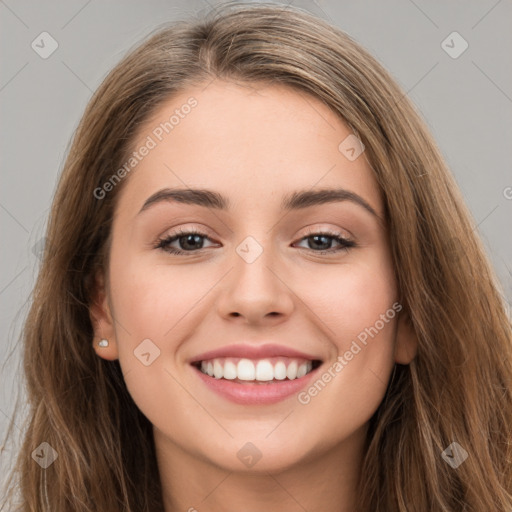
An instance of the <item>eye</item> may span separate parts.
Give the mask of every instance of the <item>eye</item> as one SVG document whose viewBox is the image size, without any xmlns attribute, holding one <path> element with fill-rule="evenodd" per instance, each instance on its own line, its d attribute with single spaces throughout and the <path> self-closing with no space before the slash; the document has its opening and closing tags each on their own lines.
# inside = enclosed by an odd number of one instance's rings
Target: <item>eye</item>
<svg viewBox="0 0 512 512">
<path fill-rule="evenodd" d="M 193 252 L 197 252 L 203 248 L 204 239 L 210 240 L 206 234 L 194 229 L 182 230 L 180 229 L 174 233 L 158 240 L 156 248 L 161 249 L 169 253 L 181 255 L 184 254 L 189 254 Z M 172 246 L 176 241 L 181 248 Z"/>
<path fill-rule="evenodd" d="M 347 251 L 348 249 L 356 246 L 355 242 L 344 237 L 342 233 L 326 231 L 327 232 L 311 232 L 300 240 L 305 241 L 308 245 L 307 249 L 314 252 L 329 253 L 335 253 L 341 251 Z M 338 243 L 338 247 L 332 248 L 332 242 Z"/>
<path fill-rule="evenodd" d="M 179 229 L 176 232 L 158 240 L 155 248 L 163 250 L 171 254 L 178 255 L 190 255 L 195 252 L 200 252 L 204 248 L 204 239 L 211 240 L 208 235 L 195 229 L 190 228 L 187 230 Z M 299 241 L 306 241 L 309 247 L 301 247 L 310 251 L 324 254 L 328 253 L 332 254 L 342 251 L 347 251 L 348 249 L 356 246 L 355 242 L 344 237 L 340 232 L 310 232 Z M 337 243 L 338 247 L 332 247 L 332 242 Z M 178 247 L 173 246 L 172 244 L 178 245 Z"/>
</svg>

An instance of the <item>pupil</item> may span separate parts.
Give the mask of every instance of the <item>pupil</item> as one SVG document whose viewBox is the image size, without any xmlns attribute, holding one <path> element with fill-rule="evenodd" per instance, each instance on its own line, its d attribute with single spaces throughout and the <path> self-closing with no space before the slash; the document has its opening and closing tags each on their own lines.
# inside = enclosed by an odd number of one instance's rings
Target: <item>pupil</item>
<svg viewBox="0 0 512 512">
<path fill-rule="evenodd" d="M 324 244 L 324 247 L 315 247 L 322 250 L 326 250 L 329 249 L 330 242 L 329 241 L 329 237 L 324 235 L 316 235 L 312 237 L 311 237 L 316 245 L 317 242 L 322 239 L 324 240 L 323 246 Z M 319 243 L 322 244 L 322 242 Z"/>
<path fill-rule="evenodd" d="M 202 244 L 198 242 L 202 241 L 201 240 L 201 236 L 197 235 L 186 235 L 188 236 L 181 237 L 180 242 L 183 248 L 186 249 L 194 249 L 199 247 L 194 246 L 194 242 L 199 243 L 200 247 L 199 248 L 201 248 Z M 187 246 L 190 242 L 191 247 L 187 247 Z M 185 243 L 181 243 L 184 239 Z"/>
</svg>

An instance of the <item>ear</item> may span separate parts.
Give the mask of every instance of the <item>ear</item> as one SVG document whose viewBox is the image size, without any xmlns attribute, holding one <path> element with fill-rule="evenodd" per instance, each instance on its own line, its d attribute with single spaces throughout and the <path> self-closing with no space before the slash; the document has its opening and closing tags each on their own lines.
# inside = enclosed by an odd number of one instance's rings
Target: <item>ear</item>
<svg viewBox="0 0 512 512">
<path fill-rule="evenodd" d="M 397 323 L 397 329 L 395 347 L 395 362 L 400 364 L 407 365 L 416 357 L 418 346 L 418 339 L 411 320 L 408 313 L 406 311 L 402 311 L 398 316 Z"/>
<path fill-rule="evenodd" d="M 105 280 L 103 272 L 99 272 L 95 275 L 93 297 L 89 310 L 90 318 L 94 329 L 93 347 L 97 355 L 107 360 L 113 360 L 118 359 L 118 349 L 113 318 L 108 300 L 108 296 L 105 284 Z M 108 339 L 108 347 L 102 347 L 98 345 L 101 339 Z"/>
</svg>

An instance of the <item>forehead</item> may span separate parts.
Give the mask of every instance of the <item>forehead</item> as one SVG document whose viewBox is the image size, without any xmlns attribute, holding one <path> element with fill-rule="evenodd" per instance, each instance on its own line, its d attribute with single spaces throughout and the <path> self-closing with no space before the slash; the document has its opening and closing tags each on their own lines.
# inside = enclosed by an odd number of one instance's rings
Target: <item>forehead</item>
<svg viewBox="0 0 512 512">
<path fill-rule="evenodd" d="M 346 123 L 317 98 L 281 85 L 237 84 L 217 80 L 211 83 L 184 91 L 165 102 L 140 129 L 134 145 L 135 152 L 145 145 L 150 147 L 131 172 L 120 201 L 141 207 L 147 197 L 163 187 L 178 187 L 205 188 L 216 190 L 241 205 L 254 201 L 280 202 L 282 195 L 291 190 L 316 188 L 343 187 L 362 195 L 382 214 L 382 207 L 379 190 L 364 154 L 355 159 L 349 159 L 343 151 L 348 137 L 354 137 Z"/>
</svg>

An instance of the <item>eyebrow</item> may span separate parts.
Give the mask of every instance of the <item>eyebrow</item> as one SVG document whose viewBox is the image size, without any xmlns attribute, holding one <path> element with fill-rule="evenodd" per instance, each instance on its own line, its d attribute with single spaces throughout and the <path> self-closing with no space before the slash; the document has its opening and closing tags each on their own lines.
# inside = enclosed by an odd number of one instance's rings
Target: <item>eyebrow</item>
<svg viewBox="0 0 512 512">
<path fill-rule="evenodd" d="M 354 192 L 341 188 L 331 189 L 299 190 L 285 196 L 281 204 L 281 209 L 287 211 L 298 210 L 318 205 L 336 202 L 348 201 L 358 205 L 365 209 L 379 220 L 381 220 L 374 208 L 364 199 Z M 190 205 L 194 205 L 219 210 L 228 210 L 230 207 L 230 202 L 228 198 L 215 191 L 206 189 L 176 188 L 166 188 L 156 192 L 147 199 L 141 209 L 139 214 L 157 203 L 166 202 L 177 202 Z"/>
</svg>

